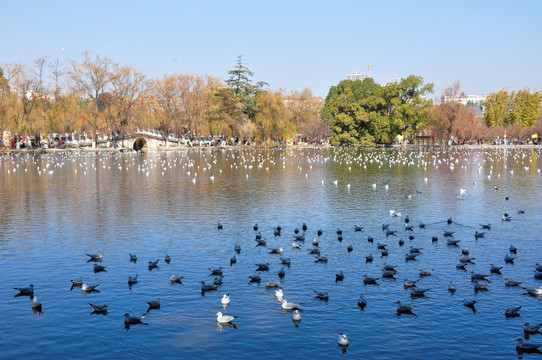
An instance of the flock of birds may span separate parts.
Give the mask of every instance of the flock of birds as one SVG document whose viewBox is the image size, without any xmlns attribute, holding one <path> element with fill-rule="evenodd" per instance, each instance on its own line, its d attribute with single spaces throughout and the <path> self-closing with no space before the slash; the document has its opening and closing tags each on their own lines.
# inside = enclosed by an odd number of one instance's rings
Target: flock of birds
<svg viewBox="0 0 542 360">
<path fill-rule="evenodd" d="M 283 246 L 268 248 L 269 262 L 257 262 L 254 274 L 248 275 L 247 282 L 259 284 L 264 281 L 266 289 L 274 289 L 274 295 L 283 312 L 291 312 L 292 321 L 297 328 L 302 321 L 303 303 L 286 300 L 288 296 L 282 286 L 282 281 L 288 274 L 292 259 L 284 256 L 290 251 L 306 249 L 308 256 L 314 256 L 314 263 L 328 263 L 328 258 L 321 240 L 325 231 L 318 229 L 311 241 L 307 224 L 303 223 L 300 228 L 295 227 L 292 234 L 285 234 L 281 226 L 273 226 L 273 237 L 281 240 Z M 421 232 L 428 227 L 438 224 L 413 223 L 408 216 L 392 208 L 389 215 L 393 222 L 381 224 L 382 233 L 374 236 L 369 235 L 366 239 L 383 260 L 390 255 L 390 245 L 396 242 L 403 251 L 405 263 L 415 262 L 427 253 L 424 249 L 413 245 L 415 230 Z M 430 161 L 424 159 L 425 154 L 421 151 L 405 156 L 399 155 L 388 163 L 384 157 L 378 157 L 370 153 L 346 158 L 317 156 L 308 160 L 308 166 L 297 165 L 302 178 L 308 178 L 314 162 L 336 161 L 340 165 L 345 165 L 350 173 L 354 164 L 366 169 L 367 164 L 376 164 L 380 169 L 393 166 L 391 161 L 401 162 L 405 166 L 415 166 L 427 169 L 428 165 L 437 169 L 441 167 L 451 170 L 472 166 L 476 161 L 462 163 L 461 157 L 449 153 L 447 159 L 435 154 Z M 183 157 L 182 163 L 167 157 L 160 160 L 136 161 L 134 154 L 118 158 L 116 164 L 119 170 L 134 167 L 147 178 L 156 168 L 164 174 L 181 165 L 194 185 L 203 178 L 214 183 L 223 170 L 210 174 L 217 162 L 216 158 L 205 159 L 205 166 L 199 166 L 193 158 Z M 457 271 L 468 271 L 474 293 L 489 291 L 491 282 L 488 278 L 492 275 L 501 275 L 502 264 L 493 264 L 484 272 L 475 272 L 468 269 L 477 260 L 470 255 L 471 249 L 463 247 L 455 265 Z M 246 170 L 246 180 L 250 176 L 249 171 L 256 168 L 267 171 L 274 166 L 287 167 L 286 156 L 275 161 L 257 154 L 250 159 L 250 154 L 230 152 L 227 156 L 234 160 L 231 167 L 236 170 L 240 168 Z M 542 343 L 530 342 L 530 336 L 541 334 L 542 323 L 524 322 L 523 336 L 516 339 L 517 352 L 540 352 Z M 417 279 L 403 279 L 403 287 L 412 300 L 425 298 L 432 288 L 421 287 L 422 279 L 434 276 L 434 268 L 421 269 Z M 216 312 L 217 326 L 235 328 L 238 316 L 228 314 L 227 308 L 235 298 L 235 294 L 223 293 L 220 300 L 221 311 Z M 460 224 L 450 218 L 441 222 L 449 227 L 442 228 L 442 236 L 431 235 L 431 243 L 445 241 L 447 246 L 459 248 L 462 239 L 454 237 L 454 226 L 469 226 Z M 396 279 L 402 275 L 397 264 L 384 264 L 380 276 L 364 275 L 361 280 L 364 286 L 377 286 L 382 279 Z M 209 268 L 209 275 L 214 277 L 212 282 L 200 280 L 202 294 L 220 290 L 225 280 L 226 264 L 221 267 Z M 147 302 L 148 310 L 142 315 L 124 314 L 124 324 L 127 329 L 134 325 L 146 324 L 145 319 L 151 310 L 158 310 L 161 306 L 160 298 Z M 38 175 L 51 175 L 70 161 L 75 161 L 74 157 L 68 155 L 55 162 L 35 167 Z M 504 286 L 522 289 L 526 295 L 542 300 L 542 287 L 534 288 L 523 286 L 522 282 L 515 279 L 503 279 Z M 34 313 L 42 314 L 42 306 L 35 294 L 34 284 L 27 287 L 14 289 L 18 292 L 15 296 L 28 297 L 33 300 L 31 307 Z M 115 168 L 98 157 L 98 162 L 84 161 L 74 171 L 82 171 L 85 176 L 88 170 L 108 170 Z M 71 280 L 71 288 L 80 288 L 83 293 L 98 293 L 100 284 L 88 284 L 80 278 Z M 103 254 L 87 254 L 95 273 L 107 272 L 107 266 L 103 265 Z M 395 314 L 416 316 L 416 303 L 406 304 L 398 300 Z M 477 224 L 472 235 L 475 240 L 482 239 L 491 231 L 492 224 Z M 507 252 L 503 254 L 503 264 L 513 264 L 519 250 L 512 243 Z M 253 226 L 255 246 L 267 247 L 268 240 L 262 235 L 259 225 Z M 236 244 L 229 262 L 230 268 L 235 266 L 242 252 L 242 244 Z M 89 303 L 93 314 L 107 315 L 109 305 Z M 277 271 L 278 280 L 262 279 L 263 274 L 269 274 L 272 263 L 278 263 L 281 269 Z M 335 341 L 345 351 L 351 342 L 342 330 Z M 505 212 L 499 221 L 507 222 L 523 215 L 526 211 L 519 209 L 517 213 Z M 521 316 L 521 306 L 508 307 L 503 315 L 509 318 Z M 330 298 L 329 293 L 320 289 L 313 289 L 313 298 L 326 301 Z M 361 293 L 356 305 L 362 311 L 371 306 L 370 301 Z M 476 314 L 477 299 L 464 299 L 462 304 Z M 534 279 L 542 280 L 542 264 L 533 266 Z M 173 284 L 182 284 L 183 277 L 171 273 L 168 280 Z M 370 189 L 390 191 L 390 185 L 373 183 Z M 456 293 L 456 285 L 452 280 L 445 285 L 450 294 Z M 138 275 L 128 277 L 127 283 L 130 288 L 138 283 Z M 336 282 L 345 281 L 344 271 L 337 271 L 334 275 Z M 159 259 L 147 262 L 150 271 L 159 267 Z M 461 188 L 457 194 L 457 199 L 465 199 L 469 190 Z M 403 195 L 407 201 L 423 193 L 416 191 Z M 493 174 L 492 164 L 486 180 L 500 178 L 500 174 Z M 368 264 L 376 260 L 372 253 L 365 255 L 363 260 Z M 343 231 L 339 228 L 335 230 L 337 241 L 343 242 Z M 353 225 L 351 230 L 360 234 L 364 232 L 364 226 Z M 14 165 L 7 173 L 16 173 L 20 165 L 14 158 Z M 138 259 L 135 254 L 128 254 L 127 261 L 136 263 Z M 518 152 L 511 155 L 526 160 L 523 153 Z M 171 262 L 171 257 L 166 254 L 163 260 L 167 265 Z M 479 174 L 484 170 L 481 160 L 477 164 Z M 216 226 L 218 231 L 224 231 L 224 225 L 219 222 Z M 352 244 L 346 246 L 347 253 L 354 250 Z M 333 180 L 334 187 L 342 186 L 338 180 Z M 349 191 L 353 188 L 348 182 L 345 186 Z M 410 245 L 403 239 L 403 235 L 410 240 Z M 27 158 L 37 164 L 37 159 Z M 524 171 L 530 171 L 530 167 L 526 166 Z M 500 191 L 496 184 L 493 190 Z M 386 241 L 375 241 L 375 237 Z M 206 171 L 210 176 L 202 176 Z M 426 176 L 424 182 L 429 182 Z"/>
<path fill-rule="evenodd" d="M 292 312 L 292 321 L 297 328 L 302 320 L 303 303 L 290 302 L 285 299 L 281 282 L 286 275 L 286 270 L 291 264 L 291 259 L 283 257 L 284 247 L 267 249 L 270 255 L 279 255 L 281 268 L 278 272 L 278 281 L 265 280 L 265 289 L 275 289 L 274 294 L 284 312 Z M 542 343 L 526 342 L 531 335 L 542 334 L 542 323 L 531 324 L 525 321 L 523 331 L 525 337 L 516 338 L 516 349 L 520 352 L 532 352 L 541 353 Z M 403 279 L 403 288 L 410 293 L 410 299 L 426 298 L 426 293 L 432 288 L 420 288 L 417 283 L 425 277 L 433 276 L 434 269 L 420 269 L 419 278 L 413 280 Z M 489 279 L 490 274 L 500 274 L 503 266 L 491 265 L 487 273 L 470 272 L 470 277 L 475 294 L 481 291 L 488 291 Z M 225 313 L 232 300 L 229 293 L 224 293 L 219 301 L 223 310 L 216 313 L 217 324 L 219 329 L 223 327 L 238 328 L 233 321 L 239 317 Z M 148 310 L 142 315 L 124 314 L 124 324 L 126 329 L 138 324 L 148 325 L 144 320 L 151 310 L 161 309 L 160 298 L 147 302 Z M 215 277 L 212 283 L 201 282 L 201 294 L 219 290 L 224 280 L 225 267 L 209 268 L 210 275 Z M 395 279 L 399 274 L 397 265 L 385 264 L 380 277 L 364 275 L 363 285 L 378 285 L 381 279 Z M 18 292 L 14 297 L 28 297 L 33 300 L 31 306 L 34 313 L 42 314 L 42 306 L 35 294 L 34 285 L 30 283 L 29 287 L 13 288 Z M 322 255 L 319 239 L 323 234 L 323 229 L 318 229 L 307 254 L 314 256 L 316 263 L 325 263 L 329 260 L 326 255 Z M 308 227 L 304 222 L 300 229 L 296 227 L 292 235 L 293 239 L 291 246 L 292 251 L 299 249 L 306 241 Z M 505 278 L 504 285 L 508 287 L 517 287 L 525 290 L 525 294 L 542 300 L 542 286 L 538 288 L 522 287 L 522 282 Z M 100 284 L 86 284 L 81 277 L 71 280 L 71 289 L 81 288 L 83 295 L 101 292 L 98 288 Z M 475 259 L 470 256 L 470 248 L 462 248 L 456 266 L 458 270 L 466 271 L 466 266 L 473 264 Z M 250 283 L 260 284 L 262 280 L 261 274 L 269 272 L 271 263 L 255 263 L 256 274 L 248 276 Z M 107 272 L 107 267 L 102 265 L 103 253 L 87 254 L 87 262 L 93 262 L 93 273 Z M 397 315 L 409 315 L 418 316 L 413 312 L 417 305 L 396 301 L 397 306 L 396 311 Z M 414 261 L 423 253 L 423 248 L 415 247 L 411 245 L 405 254 L 405 262 Z M 459 242 L 453 238 L 454 231 L 444 229 L 442 237 L 447 238 L 447 246 L 457 247 Z M 509 251 L 504 257 L 504 263 L 513 264 L 518 251 L 514 245 L 510 245 Z M 93 314 L 107 315 L 109 306 L 89 303 Z M 344 354 L 350 342 L 346 334 L 340 331 L 337 341 Z M 266 241 L 259 230 L 259 226 L 255 223 L 254 228 L 256 246 L 267 246 Z M 522 306 L 506 308 L 504 315 L 508 318 L 519 317 Z M 384 223 L 381 228 L 386 238 L 396 236 L 398 230 L 392 230 L 389 223 Z M 241 245 L 235 244 L 234 253 L 230 260 L 230 268 L 237 263 L 237 258 L 241 253 Z M 313 289 L 316 299 L 327 301 L 329 297 L 329 292 Z M 382 258 L 389 256 L 388 244 L 376 243 Z M 356 305 L 363 311 L 369 304 L 362 293 Z M 463 305 L 476 313 L 476 300 L 463 300 Z M 169 279 L 172 284 L 182 284 L 183 277 L 171 273 Z M 534 270 L 534 279 L 542 279 L 542 265 L 537 264 Z M 148 261 L 148 271 L 159 268 L 160 259 Z M 138 275 L 128 277 L 127 283 L 130 288 L 138 283 Z M 404 219 L 405 232 L 413 231 L 408 214 Z M 273 228 L 274 238 L 284 236 L 280 225 Z M 476 229 L 473 235 L 476 240 L 484 237 L 486 233 Z M 335 282 L 344 281 L 344 273 L 340 271 L 335 274 Z M 451 280 L 447 289 L 453 295 L 456 291 L 456 286 Z M 136 255 L 129 253 L 127 260 L 136 264 L 138 259 Z M 343 232 L 339 227 L 336 232 L 338 242 L 343 241 Z M 401 214 L 395 210 L 390 210 L 390 217 L 402 218 Z M 490 232 L 492 224 L 479 224 L 480 228 Z M 365 263 L 372 263 L 374 258 L 372 254 L 365 256 Z M 364 228 L 355 224 L 353 228 L 355 233 L 362 232 Z M 171 257 L 167 253 L 163 259 L 166 264 L 171 263 Z M 448 226 L 454 224 L 459 225 L 450 218 L 445 221 Z M 219 222 L 216 227 L 220 231 L 224 231 L 224 225 Z M 417 228 L 425 229 L 428 224 L 418 223 Z M 367 241 L 373 245 L 374 241 L 372 236 L 368 236 Z M 399 239 L 399 247 L 405 246 L 404 240 Z M 438 242 L 439 238 L 433 235 L 431 242 Z M 349 245 L 346 250 L 351 253 L 353 246 Z M 511 218 L 510 214 L 504 214 L 502 221 L 507 217 Z M 525 214 L 525 210 L 518 210 L 518 214 Z M 415 238 L 410 234 L 410 241 Z"/>
</svg>

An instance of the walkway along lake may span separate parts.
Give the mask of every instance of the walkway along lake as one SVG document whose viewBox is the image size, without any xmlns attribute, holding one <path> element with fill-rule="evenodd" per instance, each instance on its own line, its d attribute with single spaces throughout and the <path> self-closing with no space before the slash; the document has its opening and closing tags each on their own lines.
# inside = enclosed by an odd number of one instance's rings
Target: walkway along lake
<svg viewBox="0 0 542 360">
<path fill-rule="evenodd" d="M 523 342 L 542 343 L 542 334 L 524 335 L 524 323 L 542 323 L 541 299 L 526 294 L 526 289 L 540 288 L 542 281 L 535 279 L 536 263 L 542 263 L 541 224 L 542 154 L 539 148 L 457 148 L 357 149 L 315 148 L 259 149 L 224 149 L 202 148 L 146 154 L 106 152 L 28 154 L 0 154 L 2 213 L 0 220 L 0 303 L 4 314 L 0 358 L 75 358 L 104 359 L 134 357 L 144 359 L 167 358 L 239 359 L 292 357 L 322 359 L 344 357 L 360 359 L 471 358 L 508 359 L 517 357 L 516 338 L 524 338 Z M 286 301 L 301 304 L 302 321 L 295 326 L 291 311 L 283 311 L 273 289 L 266 289 L 265 280 L 278 281 L 281 267 L 285 275 L 280 284 Z M 201 281 L 211 285 L 216 277 L 208 270 L 223 267 L 223 283 L 214 291 L 201 293 Z M 30 296 L 19 296 L 16 289 L 32 285 L 43 310 L 33 312 Z M 471 272 L 487 275 L 487 290 L 476 291 Z M 422 297 L 411 296 L 411 290 L 404 287 L 403 280 L 417 281 L 417 289 L 428 289 Z M 88 285 L 99 284 L 97 292 L 84 292 L 69 281 L 81 278 Z M 144 323 L 125 327 L 124 314 L 145 315 Z M 218 312 L 238 317 L 231 326 L 217 323 Z M 415 306 L 411 314 L 398 314 L 396 301 Z M 347 334 L 350 344 L 345 350 L 337 345 L 338 331 Z M 327 262 L 309 253 L 315 238 Z M 382 278 L 385 265 L 396 266 L 394 278 Z M 108 306 L 107 314 L 95 313 L 89 303 Z M 521 306 L 518 317 L 505 317 L 505 310 Z M 411 248 L 422 248 L 415 260 L 405 260 Z M 232 303 L 224 309 L 219 300 L 228 292 Z M 378 285 L 364 285 L 364 275 L 377 278 Z M 103 254 L 102 262 L 89 261 L 87 254 Z M 314 291 L 328 292 L 329 300 L 317 299 Z M 148 302 L 159 299 L 161 308 L 149 310 Z M 357 306 L 361 293 L 368 304 L 363 311 Z M 256 263 L 269 263 L 269 271 L 257 271 Z M 505 286 L 506 279 L 520 281 L 522 287 Z M 464 301 L 476 300 L 475 311 L 464 306 Z M 181 283 L 170 283 L 171 273 L 183 278 Z M 256 235 L 260 234 L 266 245 L 257 247 Z M 158 268 L 149 269 L 148 263 L 159 259 Z M 490 272 L 491 264 L 501 268 L 501 274 Z M 248 282 L 253 275 L 260 275 L 262 282 Z M 296 227 L 306 240 L 294 239 Z M 95 263 L 104 266 L 106 271 L 94 272 Z M 129 286 L 128 279 L 137 275 L 139 281 Z M 523 354 L 523 358 L 539 358 L 541 354 Z M 456 285 L 455 294 L 448 290 L 450 281 Z M 421 270 L 433 272 L 431 276 L 420 277 Z M 344 275 L 342 282 L 335 279 L 340 270 Z M 510 244 L 517 248 L 517 254 L 509 253 Z M 129 253 L 137 255 L 137 262 L 130 261 Z M 388 255 L 383 255 L 379 245 L 385 245 Z M 273 236 L 280 224 L 282 236 Z M 447 243 L 450 239 L 459 241 L 456 247 Z M 290 266 L 281 263 L 281 259 L 290 258 Z M 463 260 L 466 270 L 456 268 Z M 269 253 L 282 247 L 282 254 Z M 511 221 L 501 220 L 507 212 Z M 389 223 L 388 234 L 381 226 Z M 372 253 L 372 263 L 365 260 Z"/>
</svg>

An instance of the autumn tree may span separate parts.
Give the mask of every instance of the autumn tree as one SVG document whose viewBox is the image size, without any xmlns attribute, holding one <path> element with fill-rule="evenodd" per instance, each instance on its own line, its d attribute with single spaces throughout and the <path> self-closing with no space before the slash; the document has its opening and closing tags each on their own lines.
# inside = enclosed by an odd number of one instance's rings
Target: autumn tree
<svg viewBox="0 0 542 360">
<path fill-rule="evenodd" d="M 262 91 L 257 96 L 256 106 L 257 104 L 259 110 L 256 114 L 254 119 L 255 131 L 255 136 L 265 143 L 270 145 L 273 138 L 285 137 L 295 132 L 296 129 L 293 123 L 288 121 L 287 110 L 281 95 L 278 92 Z"/>
<path fill-rule="evenodd" d="M 520 90 L 516 93 L 512 93 L 511 97 L 513 100 L 511 105 L 510 118 L 511 124 L 526 127 L 533 127 L 539 119 L 541 114 L 542 94 L 538 92 L 531 93 L 529 89 Z"/>
<path fill-rule="evenodd" d="M 328 123 L 320 118 L 320 113 L 323 107 L 324 103 L 322 98 L 314 96 L 311 90 L 305 89 L 302 91 L 293 90 L 283 96 L 286 107 L 288 110 L 289 121 L 295 126 L 295 131 L 311 138 L 315 138 L 329 132 L 329 127 Z"/>
<path fill-rule="evenodd" d="M 438 105 L 430 107 L 429 113 L 431 117 L 428 124 L 433 130 L 445 139 L 450 139 L 454 134 L 458 137 L 468 133 L 473 134 L 474 120 L 476 113 L 475 109 L 471 107 L 467 107 L 459 101 L 467 95 L 460 91 L 461 87 L 460 82 L 457 82 L 447 87 L 443 92 L 438 100 Z"/>
<path fill-rule="evenodd" d="M 500 126 L 501 127 L 506 125 L 510 123 L 511 105 L 511 100 L 510 94 L 505 90 L 503 89 L 498 92 L 489 94 L 483 104 L 484 110 L 484 114 L 487 126 L 490 127 Z"/>
<path fill-rule="evenodd" d="M 147 85 L 146 78 L 144 74 L 133 69 L 132 67 L 115 63 L 113 66 L 113 72 L 111 78 L 111 83 L 112 95 L 110 99 L 108 122 L 109 129 L 116 131 L 121 135 L 128 130 L 129 126 L 133 124 L 133 116 L 137 113 L 138 107 L 143 101 L 143 97 L 147 90 Z"/>
<path fill-rule="evenodd" d="M 69 61 L 71 68 L 67 71 L 70 81 L 70 85 L 74 95 L 79 95 L 84 99 L 88 99 L 88 105 L 83 108 L 83 115 L 88 115 L 82 118 L 82 123 L 87 122 L 90 126 L 93 139 L 95 140 L 99 130 L 103 131 L 107 129 L 105 120 L 103 114 L 109 105 L 107 102 L 105 94 L 112 90 L 111 82 L 113 76 L 115 64 L 111 59 L 97 55 L 93 58 L 89 52 L 83 53 L 84 59 L 81 63 L 74 60 Z"/>
</svg>

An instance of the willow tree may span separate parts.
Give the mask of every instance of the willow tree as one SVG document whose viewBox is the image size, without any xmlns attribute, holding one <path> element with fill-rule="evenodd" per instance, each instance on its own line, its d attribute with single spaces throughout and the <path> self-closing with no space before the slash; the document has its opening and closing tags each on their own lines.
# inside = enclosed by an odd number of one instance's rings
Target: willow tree
<svg viewBox="0 0 542 360">
<path fill-rule="evenodd" d="M 322 120 L 320 116 L 324 103 L 322 98 L 313 95 L 312 91 L 309 89 L 305 89 L 302 91 L 293 90 L 283 96 L 285 104 L 288 110 L 289 121 L 296 127 L 296 133 L 301 133 L 308 137 L 315 138 L 328 132 L 329 128 L 328 123 Z"/>
<path fill-rule="evenodd" d="M 270 145 L 272 138 L 285 137 L 294 133 L 296 129 L 295 125 L 288 121 L 288 110 L 285 105 L 280 93 L 267 91 L 263 91 L 258 94 L 256 104 L 259 109 L 254 118 L 255 132 L 255 136 L 264 142 Z"/>
</svg>

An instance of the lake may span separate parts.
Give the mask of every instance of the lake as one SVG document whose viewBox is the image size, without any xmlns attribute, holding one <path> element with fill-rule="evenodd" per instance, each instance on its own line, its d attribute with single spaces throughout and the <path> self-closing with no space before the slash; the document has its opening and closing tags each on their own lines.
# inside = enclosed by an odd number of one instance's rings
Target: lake
<svg viewBox="0 0 542 360">
<path fill-rule="evenodd" d="M 524 337 L 523 324 L 542 322 L 542 303 L 519 287 L 505 286 L 505 279 L 519 280 L 526 289 L 540 288 L 542 281 L 534 278 L 536 263 L 542 263 L 541 224 L 542 167 L 541 148 L 456 148 L 354 149 L 326 148 L 268 149 L 190 149 L 156 153 L 128 153 L 98 152 L 0 155 L 2 207 L 0 222 L 0 301 L 3 314 L 0 358 L 86 358 L 91 359 L 134 358 L 278 358 L 433 359 L 466 358 L 508 359 L 517 357 L 515 338 Z M 301 303 L 302 322 L 294 324 L 291 311 L 283 311 L 273 289 L 266 289 L 265 280 L 276 281 L 282 267 L 285 274 L 281 286 L 287 302 Z M 201 281 L 212 285 L 214 278 L 209 269 L 223 267 L 223 283 L 215 291 L 201 292 Z M 34 313 L 30 296 L 17 296 L 17 289 L 32 284 L 43 311 Z M 417 288 L 428 289 L 424 297 L 412 299 L 402 280 L 418 280 Z M 475 292 L 470 272 L 488 275 L 487 291 Z M 125 326 L 123 314 L 145 315 L 144 324 Z M 81 278 L 86 285 L 98 285 L 99 292 L 84 292 L 69 281 Z M 238 317 L 231 326 L 217 324 L 217 311 Z M 315 238 L 328 261 L 320 262 L 309 251 Z M 106 272 L 96 272 L 88 254 L 100 254 Z M 470 249 L 466 270 L 456 268 L 465 247 Z M 396 301 L 415 306 L 411 314 L 398 314 Z M 345 350 L 337 345 L 338 331 L 347 334 L 350 344 Z M 381 278 L 385 264 L 396 266 L 395 278 Z M 305 241 L 294 240 L 294 230 L 306 223 Z M 415 261 L 404 260 L 411 247 L 422 248 Z M 518 249 L 512 264 L 504 261 L 512 243 Z M 89 304 L 108 305 L 107 315 L 95 313 Z M 505 317 L 506 309 L 520 306 L 519 317 Z M 380 278 L 377 285 L 364 285 L 364 275 Z M 228 292 L 232 303 L 224 310 L 219 300 Z M 160 298 L 161 308 L 148 310 L 148 302 Z M 314 291 L 329 292 L 328 301 L 316 298 Z M 169 282 L 171 273 L 183 277 L 182 284 Z M 269 271 L 256 271 L 256 263 L 269 263 Z M 368 304 L 363 311 L 357 305 L 361 293 Z M 542 343 L 542 335 L 534 334 L 526 342 Z M 464 301 L 476 300 L 475 312 L 464 306 Z M 502 275 L 490 273 L 491 263 L 501 268 Z M 258 247 L 255 239 L 259 232 L 267 245 Z M 128 286 L 128 277 L 138 274 L 138 283 Z M 377 244 L 385 244 L 389 255 L 383 256 Z M 433 270 L 432 276 L 420 277 L 420 270 Z M 384 223 L 397 233 L 388 235 L 382 228 Z M 159 259 L 158 268 L 149 270 L 148 263 Z M 454 294 L 447 290 L 451 280 L 457 286 Z M 540 354 L 523 354 L 522 358 L 540 358 Z M 335 281 L 339 271 L 344 272 L 344 281 Z M 248 282 L 257 273 L 262 283 Z M 291 258 L 290 266 L 281 264 L 281 258 Z M 281 225 L 281 236 L 274 236 L 274 229 Z M 447 245 L 452 239 L 459 240 L 458 246 Z M 130 261 L 129 253 L 137 255 L 137 262 Z M 491 224 L 491 230 L 481 228 L 480 224 Z M 282 247 L 282 255 L 269 252 Z M 483 237 L 475 238 L 475 232 L 485 232 Z M 337 229 L 342 229 L 342 242 L 338 238 Z M 506 211 L 511 221 L 501 220 Z M 407 215 L 412 229 L 405 228 Z M 238 262 L 229 265 L 234 254 Z M 370 253 L 375 260 L 365 262 Z"/>
</svg>

